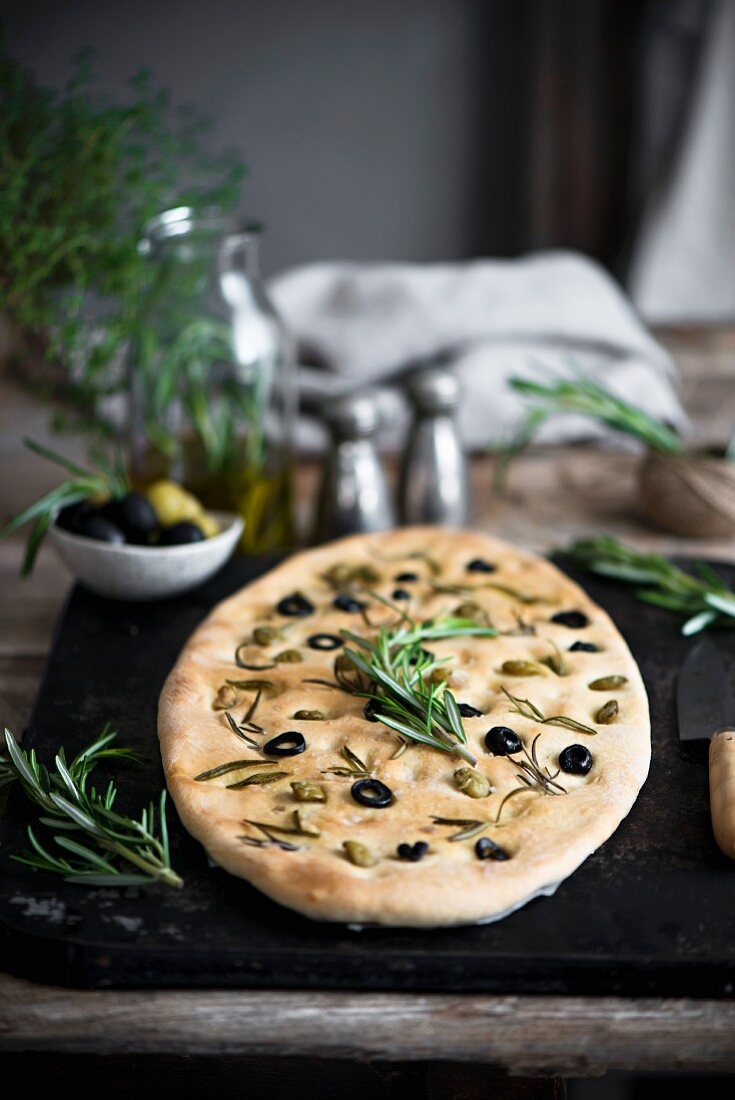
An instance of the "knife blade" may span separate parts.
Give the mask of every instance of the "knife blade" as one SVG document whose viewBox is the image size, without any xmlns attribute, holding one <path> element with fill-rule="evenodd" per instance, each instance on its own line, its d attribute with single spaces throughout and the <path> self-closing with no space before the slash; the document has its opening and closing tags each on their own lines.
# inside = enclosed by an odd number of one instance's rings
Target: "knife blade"
<svg viewBox="0 0 735 1100">
<path fill-rule="evenodd" d="M 735 705 L 728 676 L 718 648 L 708 636 L 697 642 L 689 652 L 680 670 L 677 683 L 677 713 L 680 740 L 686 741 L 711 737 L 715 731 L 731 722 L 735 722 Z"/>
<path fill-rule="evenodd" d="M 690 651 L 679 672 L 676 695 L 679 736 L 682 741 L 709 738 L 709 780 L 711 816 L 714 835 L 721 850 L 731 859 L 735 859 L 735 728 L 727 723 L 735 723 L 735 705 L 727 672 L 718 649 L 710 638 L 703 638 Z"/>
</svg>

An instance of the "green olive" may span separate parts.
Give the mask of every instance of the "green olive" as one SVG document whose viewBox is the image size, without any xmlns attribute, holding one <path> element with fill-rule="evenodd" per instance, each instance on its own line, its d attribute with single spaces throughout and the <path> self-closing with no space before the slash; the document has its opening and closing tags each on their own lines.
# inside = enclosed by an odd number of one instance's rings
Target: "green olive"
<svg viewBox="0 0 735 1100">
<path fill-rule="evenodd" d="M 282 635 L 281 631 L 278 627 L 266 625 L 256 627 L 253 631 L 253 642 L 259 646 L 266 646 L 270 645 L 274 642 L 281 639 Z"/>
<path fill-rule="evenodd" d="M 597 712 L 595 716 L 595 722 L 599 724 L 610 724 L 617 718 L 619 711 L 619 706 L 617 700 L 613 699 L 605 703 Z"/>
<path fill-rule="evenodd" d="M 283 651 L 275 656 L 275 661 L 279 663 L 299 663 L 303 661 L 303 657 L 298 649 L 289 649 L 284 651 Z"/>
<path fill-rule="evenodd" d="M 454 772 L 454 782 L 458 789 L 471 798 L 483 798 L 488 796 L 491 792 L 491 787 L 489 782 L 483 774 L 470 767 L 465 766 L 458 769 Z"/>
<path fill-rule="evenodd" d="M 379 582 L 381 576 L 369 565 L 352 565 L 345 563 L 336 563 L 327 570 L 323 575 L 324 580 L 336 591 L 340 591 L 350 587 L 357 586 L 365 587 L 373 585 Z"/>
<path fill-rule="evenodd" d="M 309 781 L 291 781 L 291 787 L 296 801 L 301 802 L 312 802 L 325 803 L 327 800 L 327 795 L 323 788 L 317 784 Z"/>
<path fill-rule="evenodd" d="M 603 677 L 590 682 L 588 686 L 590 690 L 599 691 L 609 691 L 624 686 L 628 682 L 627 677 L 619 675 L 612 675 Z"/>
<path fill-rule="evenodd" d="M 343 843 L 343 848 L 347 859 L 353 864 L 360 867 L 372 867 L 377 863 L 377 859 L 370 850 L 369 848 L 360 842 L 348 840 Z"/>
<path fill-rule="evenodd" d="M 322 711 L 316 710 L 302 709 L 296 711 L 293 715 L 293 719 L 304 721 L 319 721 L 324 720 L 325 716 Z"/>
<path fill-rule="evenodd" d="M 451 614 L 456 617 L 473 620 L 484 620 L 484 611 L 479 604 L 473 601 L 465 601 L 457 606 Z"/>
<path fill-rule="evenodd" d="M 185 520 L 196 521 L 202 516 L 203 508 L 200 502 L 190 493 L 177 483 L 169 480 L 161 480 L 146 488 L 145 494 L 152 505 L 161 526 L 168 527 Z"/>
<path fill-rule="evenodd" d="M 541 674 L 542 668 L 537 664 L 533 662 L 522 660 L 507 660 L 501 665 L 501 670 L 504 674 L 523 677 L 537 675 Z"/>
</svg>

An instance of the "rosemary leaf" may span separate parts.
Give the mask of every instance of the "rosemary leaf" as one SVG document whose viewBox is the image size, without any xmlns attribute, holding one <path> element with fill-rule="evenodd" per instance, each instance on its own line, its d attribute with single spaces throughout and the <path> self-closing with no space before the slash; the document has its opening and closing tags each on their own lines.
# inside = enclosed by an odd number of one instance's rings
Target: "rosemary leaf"
<svg viewBox="0 0 735 1100">
<path fill-rule="evenodd" d="M 238 759 L 220 765 L 201 773 L 194 777 L 195 781 L 199 782 L 203 782 L 220 777 L 233 771 L 248 767 L 253 767 L 272 766 L 272 761 L 262 760 Z"/>
<path fill-rule="evenodd" d="M 234 783 L 227 785 L 227 789 L 234 790 L 239 790 L 249 786 L 259 786 L 268 785 L 288 776 L 291 773 L 280 771 L 266 773 L 256 773 L 249 776 Z"/>
<path fill-rule="evenodd" d="M 567 549 L 558 551 L 583 568 L 614 580 L 636 586 L 635 594 L 638 599 L 656 605 L 683 617 L 682 633 L 689 636 L 711 627 L 735 627 L 735 594 L 706 562 L 695 562 L 691 568 L 698 575 L 692 575 L 661 556 L 637 551 L 610 536 L 599 537 L 574 541 Z"/>
</svg>

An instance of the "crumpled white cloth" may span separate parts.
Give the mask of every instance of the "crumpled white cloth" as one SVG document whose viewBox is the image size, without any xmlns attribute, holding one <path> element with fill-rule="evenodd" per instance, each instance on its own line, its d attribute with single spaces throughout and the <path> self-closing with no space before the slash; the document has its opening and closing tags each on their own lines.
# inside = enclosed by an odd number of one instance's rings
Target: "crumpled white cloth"
<svg viewBox="0 0 735 1100">
<path fill-rule="evenodd" d="M 643 409 L 683 429 L 687 423 L 675 391 L 676 370 L 668 354 L 647 332 L 619 287 L 601 267 L 581 254 L 554 250 L 517 259 L 418 265 L 398 263 L 318 263 L 298 267 L 273 279 L 270 294 L 299 347 L 299 387 L 303 408 L 317 410 L 325 396 L 371 387 L 377 391 L 385 420 L 380 442 L 389 447 L 401 446 L 407 429 L 408 409 L 401 390 L 401 376 L 419 361 L 446 353 L 462 385 L 463 397 L 457 418 L 465 446 L 479 450 L 507 439 L 523 415 L 526 403 L 505 384 L 510 375 L 536 376 L 569 371 L 572 363 Z M 568 416 L 551 418 L 538 437 L 545 442 L 565 442 L 602 434 L 584 418 Z M 314 418 L 301 415 L 297 441 L 303 449 L 319 449 L 325 440 Z"/>
</svg>

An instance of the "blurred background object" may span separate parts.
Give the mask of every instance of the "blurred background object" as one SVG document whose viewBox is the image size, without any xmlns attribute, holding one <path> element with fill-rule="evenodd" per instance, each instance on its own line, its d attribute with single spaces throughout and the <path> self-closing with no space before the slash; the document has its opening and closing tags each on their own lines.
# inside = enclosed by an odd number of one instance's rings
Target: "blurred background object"
<svg viewBox="0 0 735 1100">
<path fill-rule="evenodd" d="M 330 399 L 322 406 L 321 415 L 330 437 L 329 449 L 324 463 L 317 504 L 313 540 L 317 543 L 355 533 L 388 530 L 396 524 L 396 516 L 388 485 L 375 448 L 374 437 L 380 426 L 380 416 L 374 396 L 365 392 Z"/>
<path fill-rule="evenodd" d="M 643 219 L 647 226 L 701 126 L 722 143 L 722 156 L 712 163 L 706 200 L 732 193 L 727 143 L 733 131 L 726 112 L 727 72 L 732 80 L 735 45 L 728 0 L 411 0 L 345 4 L 339 0 L 218 0 L 207 8 L 198 0 L 74 0 L 6 0 L 2 10 L 10 55 L 30 66 L 42 84 L 59 88 L 69 75 L 69 60 L 83 45 L 95 49 L 101 89 L 119 95 L 129 75 L 146 63 L 179 103 L 191 102 L 214 119 L 217 146 L 232 146 L 252 167 L 245 204 L 271 227 L 267 272 L 319 259 L 432 261 L 517 254 L 527 249 L 562 246 L 581 249 L 623 277 Z M 724 258 L 733 253 L 733 223 L 720 227 L 719 247 Z M 692 300 L 688 321 L 711 314 L 700 296 Z M 685 316 L 684 303 L 655 300 L 657 317 L 669 308 Z M 722 313 L 735 311 L 735 288 L 730 298 L 718 306 Z M 710 216 L 698 202 L 699 217 Z"/>
<path fill-rule="evenodd" d="M 324 448 L 318 413 L 325 398 L 374 385 L 385 428 L 378 441 L 396 451 L 409 424 L 401 381 L 423 358 L 439 355 L 453 367 L 465 395 L 457 416 L 464 445 L 476 450 L 503 444 L 524 410 L 506 380 L 516 373 L 579 370 L 685 434 L 672 359 L 642 326 L 619 284 L 651 318 L 689 320 L 731 317 L 735 308 L 731 105 L 735 20 L 728 0 L 412 0 L 346 5 L 338 0 L 218 0 L 205 10 L 199 1 L 5 0 L 1 138 L 13 152 L 3 164 L 4 300 L 0 305 L 0 366 L 41 390 L 74 426 L 118 433 L 125 414 L 116 398 L 126 386 L 124 366 L 153 328 L 142 314 L 153 279 L 137 243 L 149 220 L 171 206 L 218 207 L 233 227 L 256 215 L 268 226 L 267 272 L 276 305 L 298 342 L 300 396 L 312 418 L 300 420 L 296 443 L 302 451 Z M 546 424 L 541 443 L 599 437 L 602 429 L 572 416 Z M 206 431 L 211 451 L 226 442 L 227 432 Z M 87 46 L 93 51 L 73 68 L 71 59 Z M 22 156 L 39 157 L 34 176 Z"/>
</svg>

